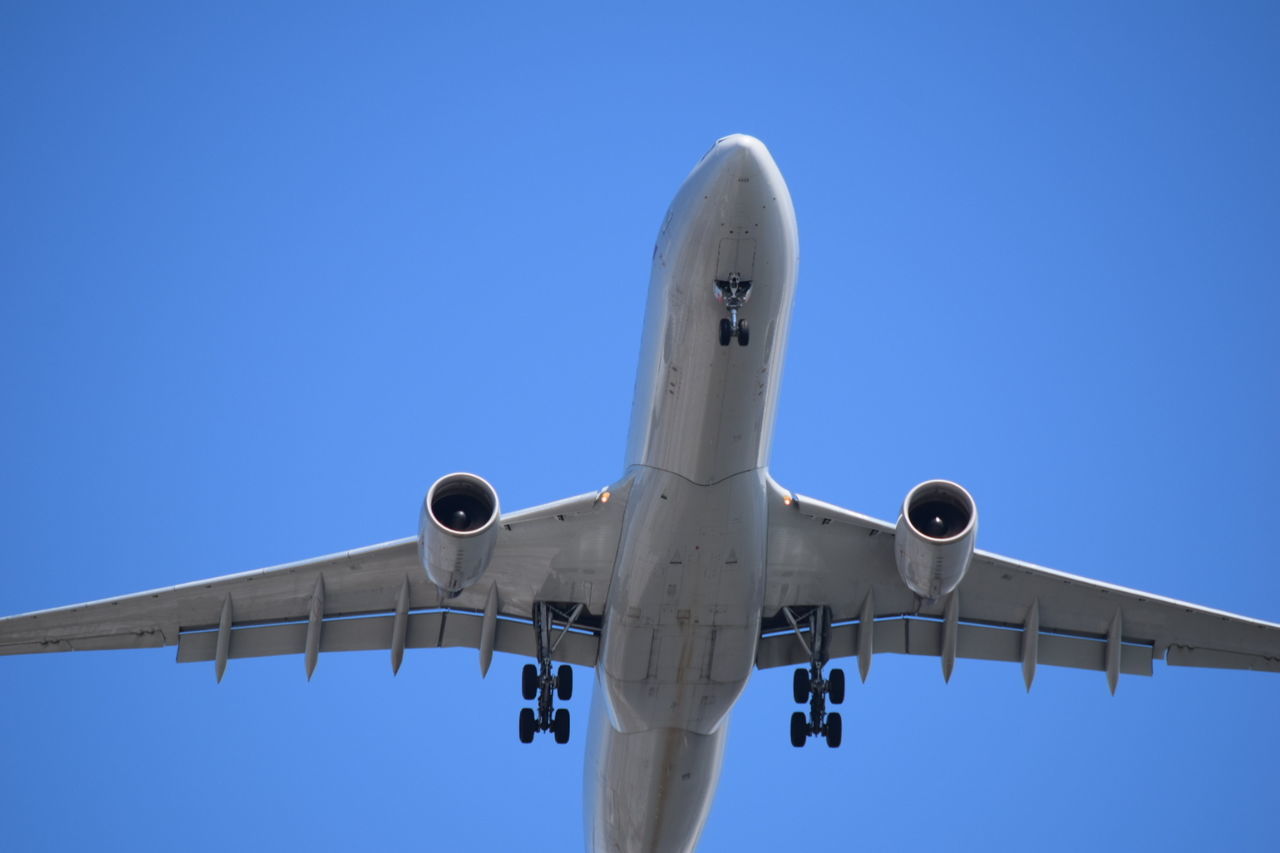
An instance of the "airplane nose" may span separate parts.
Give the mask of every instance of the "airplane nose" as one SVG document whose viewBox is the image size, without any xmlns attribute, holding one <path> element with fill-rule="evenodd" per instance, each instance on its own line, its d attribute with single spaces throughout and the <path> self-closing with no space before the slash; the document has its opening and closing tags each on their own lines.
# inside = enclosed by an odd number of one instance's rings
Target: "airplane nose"
<svg viewBox="0 0 1280 853">
<path fill-rule="evenodd" d="M 726 170 L 738 173 L 737 177 L 751 180 L 764 173 L 773 160 L 765 145 L 757 138 L 744 134 L 731 134 L 717 140 L 706 159 L 716 161 L 717 170 Z"/>
<path fill-rule="evenodd" d="M 745 134 L 731 134 L 717 140 L 693 169 L 678 193 L 672 209 L 696 218 L 719 223 L 727 230 L 736 230 L 737 226 L 751 227 L 753 240 L 765 233 L 775 234 L 788 243 L 778 248 L 781 256 L 791 258 L 795 251 L 794 239 L 795 225 L 794 212 L 786 185 L 768 149 L 758 138 Z"/>
<path fill-rule="evenodd" d="M 751 149 L 753 148 L 764 149 L 763 143 L 758 139 L 752 136 L 745 134 L 737 133 L 727 135 L 717 140 L 715 144 L 726 149 Z"/>
</svg>

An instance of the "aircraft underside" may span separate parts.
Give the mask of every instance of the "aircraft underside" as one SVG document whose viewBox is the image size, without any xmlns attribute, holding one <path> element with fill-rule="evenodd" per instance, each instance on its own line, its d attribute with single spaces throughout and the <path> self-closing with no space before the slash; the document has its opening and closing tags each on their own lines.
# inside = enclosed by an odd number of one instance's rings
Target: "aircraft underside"
<svg viewBox="0 0 1280 853">
<path fill-rule="evenodd" d="M 414 537 L 266 569 L 0 619 L 0 654 L 176 646 L 179 662 L 208 661 L 221 682 L 232 659 L 299 654 L 310 678 L 323 651 L 384 650 L 394 673 L 409 649 L 461 646 L 478 650 L 482 675 L 498 650 L 532 659 L 522 672 L 518 740 L 571 740 L 570 712 L 555 704 L 572 696 L 575 665 L 596 670 L 583 786 L 587 845 L 601 851 L 680 851 L 695 848 L 711 807 L 722 764 L 730 714 L 753 669 L 794 666 L 791 741 L 797 748 L 816 738 L 839 747 L 844 678 L 828 661 L 853 657 L 864 680 L 877 653 L 935 656 L 948 679 L 958 658 L 1017 663 L 1029 690 L 1040 666 L 1064 666 L 1103 672 L 1113 693 L 1122 675 L 1150 675 L 1157 659 L 1172 665 L 1280 671 L 1280 626 L 1048 569 L 975 549 L 979 514 L 972 496 L 955 482 L 928 480 L 910 491 L 894 524 L 790 492 L 769 477 L 767 467 L 798 262 L 796 219 L 785 183 L 766 148 L 750 136 L 719 139 L 687 177 L 666 214 L 655 247 L 627 452 L 622 477 L 601 489 L 517 512 L 502 513 L 495 488 L 472 473 L 443 476 L 428 490 Z"/>
</svg>

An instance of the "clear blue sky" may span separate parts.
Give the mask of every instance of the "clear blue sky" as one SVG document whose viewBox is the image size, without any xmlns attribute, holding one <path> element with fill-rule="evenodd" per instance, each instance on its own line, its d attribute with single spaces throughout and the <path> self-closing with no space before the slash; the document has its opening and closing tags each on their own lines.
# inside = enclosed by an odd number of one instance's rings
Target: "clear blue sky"
<svg viewBox="0 0 1280 853">
<path fill-rule="evenodd" d="M 939 475 L 966 484 L 982 509 L 981 547 L 1065 570 L 1280 622 L 1276 426 L 1280 371 L 1280 12 L 1274 3 L 853 4 L 583 5 L 10 3 L 0 5 L 0 284 L 3 288 L 0 612 L 15 613 L 270 565 L 411 534 L 423 490 L 444 471 L 472 470 L 492 480 L 509 510 L 596 488 L 619 475 L 652 241 L 673 191 L 715 137 L 747 131 L 768 143 L 792 190 L 801 229 L 801 275 L 771 470 L 786 487 L 888 519 L 912 484 Z M 571 746 L 517 744 L 518 659 L 502 657 L 482 682 L 472 652 L 412 652 L 394 679 L 383 653 L 327 656 L 308 685 L 300 658 L 234 662 L 218 687 L 210 665 L 175 666 L 170 650 L 0 658 L 0 821 L 5 849 L 577 849 L 581 831 L 580 780 L 588 678 L 571 704 L 580 728 Z M 961 661 L 948 687 L 935 660 L 879 656 L 866 686 L 850 686 L 844 749 L 788 746 L 789 672 L 758 673 L 734 715 L 723 780 L 702 850 L 790 848 L 811 818 L 825 841 L 868 849 L 1273 849 L 1280 676 L 1158 668 L 1154 679 L 1125 678 L 1112 699 L 1101 674 L 1042 669 L 1028 697 L 1016 666 Z"/>
</svg>

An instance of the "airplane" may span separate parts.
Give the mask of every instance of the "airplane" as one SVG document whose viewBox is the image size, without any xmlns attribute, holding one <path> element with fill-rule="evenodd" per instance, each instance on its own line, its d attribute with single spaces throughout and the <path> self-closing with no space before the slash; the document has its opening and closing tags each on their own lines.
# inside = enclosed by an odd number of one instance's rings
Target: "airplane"
<svg viewBox="0 0 1280 853">
<path fill-rule="evenodd" d="M 877 653 L 936 656 L 946 678 L 963 658 L 1013 662 L 1029 688 L 1041 665 L 1097 670 L 1113 692 L 1121 675 L 1152 675 L 1153 663 L 1280 672 L 1280 626 L 1039 567 L 976 549 L 978 509 L 968 490 L 948 480 L 930 480 L 908 491 L 896 522 L 881 521 L 789 490 L 772 479 L 767 468 L 798 261 L 798 234 L 790 193 L 767 148 L 753 137 L 732 134 L 717 141 L 688 175 L 663 219 L 656 242 L 626 460 L 622 475 L 601 489 L 504 515 L 494 486 L 473 473 L 446 474 L 427 489 L 416 536 L 309 560 L 124 596 L 0 619 L 0 654 L 176 646 L 179 662 L 210 662 L 219 681 L 233 658 L 300 654 L 309 678 L 322 652 L 381 649 L 396 672 L 409 648 L 476 648 L 483 674 L 497 651 L 525 656 L 515 733 L 521 742 L 570 740 L 574 666 L 594 668 L 584 778 L 587 847 L 594 850 L 690 850 L 696 846 L 717 786 L 731 710 L 755 669 L 792 667 L 791 744 L 841 746 L 846 675 L 830 662 L 849 657 L 864 680 Z"/>
</svg>

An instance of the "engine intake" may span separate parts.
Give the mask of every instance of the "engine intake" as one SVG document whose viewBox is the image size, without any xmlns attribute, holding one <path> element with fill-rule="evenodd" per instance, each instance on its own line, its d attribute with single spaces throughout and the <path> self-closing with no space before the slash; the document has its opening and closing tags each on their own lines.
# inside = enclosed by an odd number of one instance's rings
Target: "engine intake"
<svg viewBox="0 0 1280 853">
<path fill-rule="evenodd" d="M 931 480 L 916 486 L 906 495 L 895 533 L 895 556 L 899 573 L 906 586 L 924 599 L 935 600 L 949 593 L 958 586 L 967 570 L 975 547 L 978 515 L 975 502 L 968 492 L 956 483 L 943 480 Z"/>
<path fill-rule="evenodd" d="M 426 494 L 420 515 L 419 534 L 419 552 L 420 560 L 430 580 L 446 593 L 456 593 L 476 582 L 488 567 L 496 541 L 500 514 L 498 497 L 495 490 L 487 481 L 473 474 L 457 473 L 443 476 L 433 484 Z"/>
</svg>

